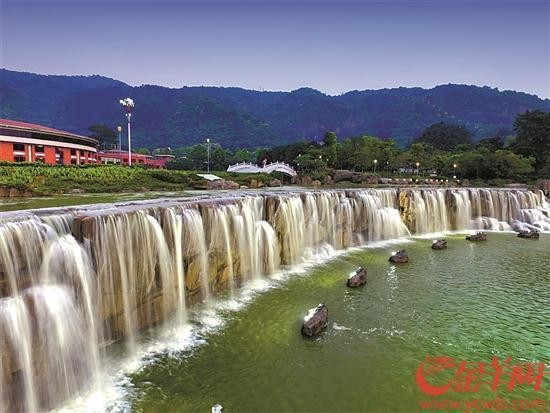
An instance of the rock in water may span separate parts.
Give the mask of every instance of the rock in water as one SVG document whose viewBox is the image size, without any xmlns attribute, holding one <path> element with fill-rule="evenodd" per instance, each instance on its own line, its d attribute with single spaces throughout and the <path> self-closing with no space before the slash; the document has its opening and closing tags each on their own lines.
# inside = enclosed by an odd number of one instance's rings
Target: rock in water
<svg viewBox="0 0 550 413">
<path fill-rule="evenodd" d="M 301 331 L 304 336 L 311 337 L 316 336 L 327 326 L 328 322 L 328 309 L 325 304 L 319 304 L 317 307 L 310 309 L 308 313 L 304 318 L 304 322 Z"/>
<path fill-rule="evenodd" d="M 524 230 L 520 231 L 517 235 L 517 237 L 531 239 L 539 239 L 539 232 L 536 230 L 530 229 L 532 230 Z"/>
<path fill-rule="evenodd" d="M 358 269 L 351 273 L 350 274 L 347 280 L 346 286 L 354 288 L 366 284 L 367 280 L 367 271 L 364 267 L 359 267 Z"/>
<path fill-rule="evenodd" d="M 431 246 L 432 249 L 439 250 L 446 249 L 447 247 L 447 241 L 444 239 L 440 239 L 435 241 L 434 241 Z"/>
<path fill-rule="evenodd" d="M 408 255 L 406 251 L 407 250 L 401 250 L 397 252 L 392 254 L 392 256 L 390 256 L 389 261 L 395 263 L 404 263 L 408 262 Z"/>
<path fill-rule="evenodd" d="M 478 233 L 468 235 L 466 236 L 466 240 L 473 241 L 487 241 L 487 237 L 486 233 L 480 232 L 476 232 Z"/>
</svg>

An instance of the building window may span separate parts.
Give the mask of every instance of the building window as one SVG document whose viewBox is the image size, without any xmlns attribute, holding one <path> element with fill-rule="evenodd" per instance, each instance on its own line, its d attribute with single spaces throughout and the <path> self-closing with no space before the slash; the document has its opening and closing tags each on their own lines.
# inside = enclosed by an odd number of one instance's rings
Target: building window
<svg viewBox="0 0 550 413">
<path fill-rule="evenodd" d="M 15 156 L 14 159 L 15 162 L 25 162 L 26 160 L 27 159 L 23 156 Z"/>
<path fill-rule="evenodd" d="M 76 154 L 76 149 L 72 149 L 70 150 L 71 156 L 75 156 Z"/>
<path fill-rule="evenodd" d="M 41 157 L 40 158 L 36 158 L 35 162 L 39 162 L 44 163 L 45 161 L 45 159 Z"/>
<path fill-rule="evenodd" d="M 13 151 L 25 151 L 25 145 L 23 144 L 14 143 L 13 146 Z"/>
<path fill-rule="evenodd" d="M 35 148 L 35 152 L 38 153 L 44 153 L 44 146 L 42 145 L 37 145 Z"/>
<path fill-rule="evenodd" d="M 76 163 L 77 165 L 76 160 L 71 160 L 71 165 L 76 165 Z"/>
</svg>

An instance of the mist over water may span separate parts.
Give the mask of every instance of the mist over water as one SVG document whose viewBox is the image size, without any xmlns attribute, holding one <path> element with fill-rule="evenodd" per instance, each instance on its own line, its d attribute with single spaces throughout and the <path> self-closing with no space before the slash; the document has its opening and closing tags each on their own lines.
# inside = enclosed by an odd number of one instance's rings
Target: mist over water
<svg viewBox="0 0 550 413">
<path fill-rule="evenodd" d="M 477 229 L 502 231 L 534 228 L 550 232 L 549 207 L 542 193 L 512 190 L 477 189 L 373 190 L 322 191 L 231 196 L 207 199 L 150 201 L 136 202 L 125 205 L 18 214 L 0 214 L 0 410 L 48 410 L 62 405 L 87 392 L 100 394 L 105 389 L 104 376 L 112 373 L 112 353 L 120 353 L 119 361 L 134 360 L 148 347 L 160 350 L 175 336 L 191 345 L 201 341 L 200 334 L 221 324 L 216 312 L 222 305 L 237 308 L 250 300 L 247 292 L 270 287 L 280 277 L 293 277 L 301 265 L 331 258 L 349 248 L 372 245 L 380 241 L 406 238 L 413 235 Z M 197 320 L 201 321 L 198 327 L 189 328 Z"/>
</svg>

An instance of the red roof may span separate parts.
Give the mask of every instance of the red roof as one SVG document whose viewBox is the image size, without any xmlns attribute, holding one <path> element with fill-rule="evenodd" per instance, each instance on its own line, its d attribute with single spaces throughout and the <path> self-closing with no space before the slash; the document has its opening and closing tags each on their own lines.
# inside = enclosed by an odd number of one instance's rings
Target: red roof
<svg viewBox="0 0 550 413">
<path fill-rule="evenodd" d="M 24 122 L 7 119 L 0 119 L 0 127 L 4 126 L 21 129 L 33 130 L 39 132 L 43 132 L 53 134 L 69 135 L 96 141 L 92 138 L 79 135 L 69 132 L 56 129 L 41 125 Z"/>
</svg>

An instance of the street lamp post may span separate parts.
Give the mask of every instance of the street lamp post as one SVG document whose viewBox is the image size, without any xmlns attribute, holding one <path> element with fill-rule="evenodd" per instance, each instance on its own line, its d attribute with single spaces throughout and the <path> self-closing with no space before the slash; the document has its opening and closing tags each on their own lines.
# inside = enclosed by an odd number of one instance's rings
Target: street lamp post
<svg viewBox="0 0 550 413">
<path fill-rule="evenodd" d="M 128 161 L 128 165 L 131 166 L 132 165 L 131 150 L 131 119 L 132 111 L 134 108 L 134 101 L 130 98 L 120 99 L 120 104 L 124 107 L 126 114 L 128 125 L 128 154 L 129 156 Z"/>
<path fill-rule="evenodd" d="M 119 153 L 121 150 L 121 138 L 122 130 L 122 126 L 118 125 L 120 126 L 117 126 L 118 136 L 118 147 Z"/>
<path fill-rule="evenodd" d="M 377 173 L 376 172 L 376 168 L 378 160 L 376 159 L 374 159 L 373 164 L 374 162 L 373 174 Z"/>
<path fill-rule="evenodd" d="M 209 174 L 210 170 L 210 138 L 208 138 L 206 139 L 207 145 L 207 171 Z"/>
<path fill-rule="evenodd" d="M 420 163 L 418 162 L 416 162 L 416 168 L 417 166 L 416 172 L 418 176 L 419 173 L 419 167 Z"/>
</svg>

